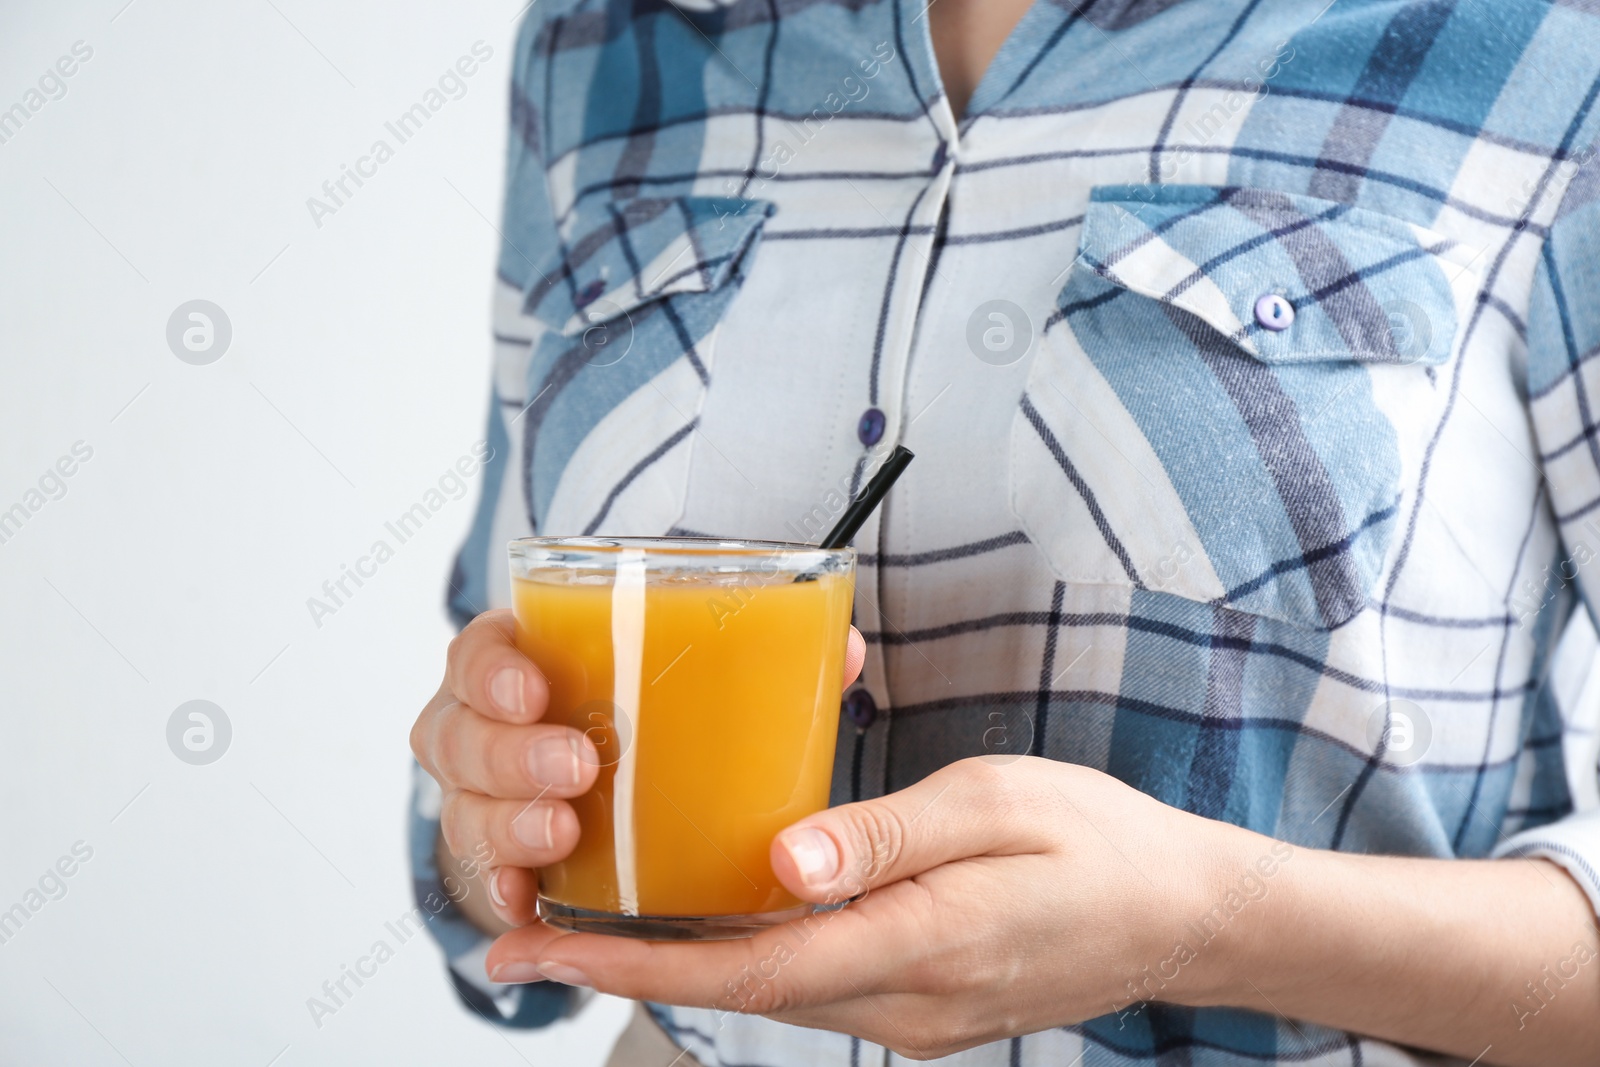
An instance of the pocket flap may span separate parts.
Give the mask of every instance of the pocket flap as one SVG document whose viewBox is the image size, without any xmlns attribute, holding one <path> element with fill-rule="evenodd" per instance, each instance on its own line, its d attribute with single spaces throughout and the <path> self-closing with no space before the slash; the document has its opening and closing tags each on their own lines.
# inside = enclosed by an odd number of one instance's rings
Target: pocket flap
<svg viewBox="0 0 1600 1067">
<path fill-rule="evenodd" d="M 714 291 L 724 285 L 775 207 L 771 202 L 727 197 L 641 198 L 619 203 L 594 201 L 579 205 L 571 230 L 576 236 L 542 263 L 524 297 L 524 310 L 567 336 L 576 336 L 592 325 L 632 311 L 647 302 L 678 293 Z"/>
<path fill-rule="evenodd" d="M 1079 262 L 1112 288 L 1062 301 L 1064 316 L 1131 291 L 1195 315 L 1246 353 L 1268 363 L 1304 363 L 1333 360 L 1438 366 L 1450 359 L 1459 290 L 1476 289 L 1472 252 L 1424 228 L 1344 204 L 1268 190 L 1231 187 L 1124 185 L 1094 189 L 1083 227 Z M 1287 326 L 1269 330 L 1258 317 L 1257 306 L 1274 296 L 1293 310 Z"/>
</svg>

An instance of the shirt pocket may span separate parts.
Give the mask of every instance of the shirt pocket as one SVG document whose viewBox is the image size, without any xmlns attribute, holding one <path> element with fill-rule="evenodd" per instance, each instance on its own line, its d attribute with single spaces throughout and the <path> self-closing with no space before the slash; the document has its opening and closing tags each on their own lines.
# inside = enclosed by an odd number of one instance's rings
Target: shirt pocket
<svg viewBox="0 0 1600 1067">
<path fill-rule="evenodd" d="M 1458 321 L 1468 313 L 1479 289 L 1470 251 L 1417 226 L 1347 205 L 1260 189 L 1183 186 L 1115 186 L 1092 191 L 1078 253 L 1051 316 L 1014 419 L 1010 444 L 1011 502 L 1020 522 L 1063 581 L 1131 585 L 1314 628 L 1332 629 L 1366 606 L 1383 571 L 1396 524 L 1447 391 Z"/>
<path fill-rule="evenodd" d="M 776 209 L 769 202 L 734 198 L 685 196 L 580 204 L 566 225 L 563 246 L 539 265 L 523 298 L 523 310 L 546 326 L 531 351 L 526 374 L 528 405 L 519 416 L 524 494 L 534 528 L 545 534 L 662 534 L 683 514 L 694 432 L 713 368 L 717 327 L 751 263 L 766 218 Z"/>
</svg>

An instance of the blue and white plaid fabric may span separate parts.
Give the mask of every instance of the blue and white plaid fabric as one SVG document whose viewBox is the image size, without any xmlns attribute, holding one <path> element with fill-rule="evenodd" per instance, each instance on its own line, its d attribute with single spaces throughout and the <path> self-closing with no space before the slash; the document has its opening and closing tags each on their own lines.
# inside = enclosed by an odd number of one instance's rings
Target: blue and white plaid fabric
<svg viewBox="0 0 1600 1067">
<path fill-rule="evenodd" d="M 918 0 L 544 0 L 523 25 L 514 74 L 488 467 L 482 504 L 450 586 L 458 618 L 508 602 L 504 541 L 525 534 L 688 532 L 795 540 L 817 536 L 894 442 L 919 458 L 856 543 L 863 553 L 856 616 L 870 654 L 840 731 L 835 801 L 895 791 L 954 759 L 998 748 L 1090 764 L 1172 805 L 1312 848 L 1443 857 L 1539 855 L 1564 866 L 1600 906 L 1600 650 L 1590 612 L 1600 596 L 1600 167 L 1589 166 L 1599 125 L 1600 19 L 1592 3 L 1521 0 L 1035 0 L 957 123 L 945 100 Z M 962 1053 L 961 1065 L 1412 1064 L 1414 1055 L 1377 1041 L 1252 1013 L 1130 1005 L 1122 998 L 1100 1019 Z M 705 1065 L 860 1067 L 895 1057 L 847 1036 L 668 1007 L 656 1016 Z M 484 993 L 480 940 L 449 907 L 436 918 L 464 994 L 489 1016 L 534 1024 L 562 991 L 541 985 Z M 428 782 L 417 814 L 418 893 L 432 887 Z"/>
</svg>

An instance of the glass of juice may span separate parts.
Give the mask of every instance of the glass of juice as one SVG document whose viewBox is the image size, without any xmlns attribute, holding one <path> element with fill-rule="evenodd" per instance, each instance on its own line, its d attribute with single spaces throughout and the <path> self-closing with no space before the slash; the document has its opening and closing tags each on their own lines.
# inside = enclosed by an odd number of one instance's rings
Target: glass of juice
<svg viewBox="0 0 1600 1067">
<path fill-rule="evenodd" d="M 509 545 L 517 645 L 549 681 L 549 705 L 543 720 L 584 730 L 600 755 L 594 788 L 571 801 L 580 823 L 580 843 L 566 860 L 540 869 L 539 915 L 553 927 L 658 939 L 712 939 L 744 936 L 813 911 L 779 884 L 769 865 L 769 845 L 780 829 L 828 805 L 854 582 L 855 551 L 788 543 L 680 538 L 586 538 L 524 538 Z"/>
</svg>

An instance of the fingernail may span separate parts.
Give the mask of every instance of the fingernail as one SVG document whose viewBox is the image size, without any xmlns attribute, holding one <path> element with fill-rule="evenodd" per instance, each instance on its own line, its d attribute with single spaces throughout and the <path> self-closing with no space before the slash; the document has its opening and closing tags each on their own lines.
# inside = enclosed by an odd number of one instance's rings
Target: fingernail
<svg viewBox="0 0 1600 1067">
<path fill-rule="evenodd" d="M 487 880 L 488 893 L 492 901 L 501 908 L 509 907 L 498 886 L 498 880 L 501 872 L 501 868 L 496 868 L 490 874 Z"/>
<path fill-rule="evenodd" d="M 526 717 L 526 692 L 520 670 L 513 667 L 506 667 L 499 670 L 491 676 L 489 687 L 490 695 L 493 702 L 502 712 L 522 717 Z"/>
<path fill-rule="evenodd" d="M 535 744 L 532 754 L 532 773 L 536 780 L 548 786 L 561 787 L 576 785 L 579 781 L 581 769 L 579 763 L 577 739 L 575 735 L 557 735 L 543 738 Z"/>
<path fill-rule="evenodd" d="M 802 882 L 808 886 L 824 885 L 833 879 L 839 869 L 839 854 L 833 839 L 823 831 L 813 827 L 804 827 L 783 832 L 782 844 L 788 852 L 797 869 Z"/>
<path fill-rule="evenodd" d="M 511 821 L 511 831 L 519 842 L 531 849 L 548 849 L 553 845 L 552 826 L 554 810 L 550 805 L 530 803 Z"/>
<path fill-rule="evenodd" d="M 591 987 L 593 982 L 581 971 L 571 966 L 552 962 L 548 962 L 537 965 L 537 971 L 548 979 L 572 986 Z"/>
<path fill-rule="evenodd" d="M 497 966 L 489 975 L 490 981 L 505 984 L 522 984 L 539 981 L 544 977 L 536 965 L 529 962 L 509 962 Z"/>
</svg>

